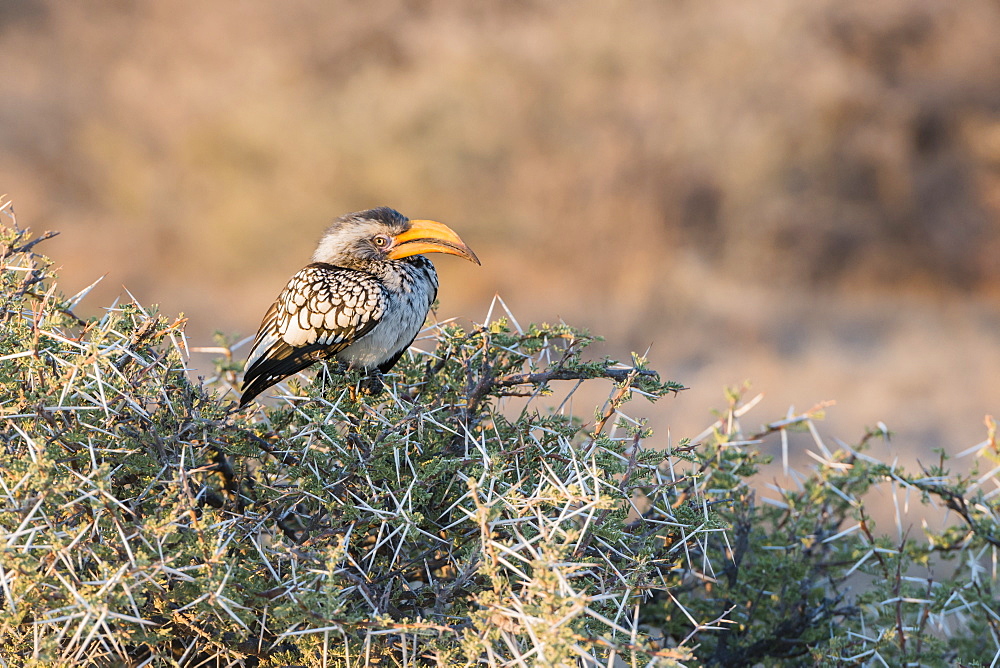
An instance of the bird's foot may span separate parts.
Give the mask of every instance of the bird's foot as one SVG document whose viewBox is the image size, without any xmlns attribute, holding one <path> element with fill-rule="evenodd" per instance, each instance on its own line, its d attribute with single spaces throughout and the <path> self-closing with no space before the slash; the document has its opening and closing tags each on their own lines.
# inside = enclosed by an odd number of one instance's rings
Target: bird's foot
<svg viewBox="0 0 1000 668">
<path fill-rule="evenodd" d="M 383 391 L 385 386 L 381 372 L 377 370 L 373 370 L 366 378 L 362 379 L 358 386 L 361 393 L 373 397 L 379 396 Z"/>
<path fill-rule="evenodd" d="M 378 370 L 373 370 L 366 375 L 359 379 L 357 385 L 350 386 L 349 390 L 350 400 L 356 404 L 361 396 L 370 397 L 377 397 L 384 391 L 384 383 L 382 375 Z"/>
</svg>

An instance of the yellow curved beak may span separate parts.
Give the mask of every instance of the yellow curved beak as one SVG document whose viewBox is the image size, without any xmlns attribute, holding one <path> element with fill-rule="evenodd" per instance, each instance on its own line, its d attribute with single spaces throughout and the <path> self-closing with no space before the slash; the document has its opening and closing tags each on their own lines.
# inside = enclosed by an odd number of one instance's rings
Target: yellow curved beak
<svg viewBox="0 0 1000 668">
<path fill-rule="evenodd" d="M 477 264 L 482 265 L 475 254 L 450 227 L 438 222 L 429 220 L 411 220 L 409 229 L 395 236 L 395 244 L 387 255 L 391 259 L 399 259 L 419 254 L 436 252 L 457 255 Z"/>
</svg>

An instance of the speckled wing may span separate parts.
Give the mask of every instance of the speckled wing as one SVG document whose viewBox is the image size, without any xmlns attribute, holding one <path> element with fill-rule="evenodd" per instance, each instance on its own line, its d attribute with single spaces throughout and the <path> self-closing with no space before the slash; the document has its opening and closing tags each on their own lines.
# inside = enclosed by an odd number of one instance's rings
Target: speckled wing
<svg viewBox="0 0 1000 668">
<path fill-rule="evenodd" d="M 376 278 L 366 273 L 322 263 L 313 263 L 296 273 L 267 312 L 251 349 L 247 362 L 240 405 L 244 406 L 265 389 L 320 360 L 333 356 L 370 331 L 382 318 L 386 304 L 385 291 Z"/>
</svg>

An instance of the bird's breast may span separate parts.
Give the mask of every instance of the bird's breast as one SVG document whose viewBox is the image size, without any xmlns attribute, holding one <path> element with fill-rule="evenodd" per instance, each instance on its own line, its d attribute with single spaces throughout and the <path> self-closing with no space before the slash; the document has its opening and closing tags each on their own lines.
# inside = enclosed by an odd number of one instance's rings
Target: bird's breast
<svg viewBox="0 0 1000 668">
<path fill-rule="evenodd" d="M 411 343 L 425 321 L 431 304 L 437 294 L 437 275 L 431 263 L 426 261 L 413 265 L 408 264 L 398 273 L 383 279 L 387 297 L 385 311 L 378 324 L 370 331 L 335 356 L 339 361 L 369 369 L 373 368 L 392 358 Z"/>
</svg>

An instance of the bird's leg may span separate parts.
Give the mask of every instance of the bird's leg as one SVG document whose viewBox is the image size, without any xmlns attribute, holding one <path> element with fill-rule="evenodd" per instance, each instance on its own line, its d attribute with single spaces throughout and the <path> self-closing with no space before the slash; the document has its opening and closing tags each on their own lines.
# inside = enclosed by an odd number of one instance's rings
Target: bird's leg
<svg viewBox="0 0 1000 668">
<path fill-rule="evenodd" d="M 357 368 L 352 364 L 345 367 L 344 373 L 346 374 L 352 371 L 358 370 L 363 374 L 358 380 L 356 386 L 352 381 L 349 386 L 349 395 L 352 402 L 357 403 L 360 395 L 376 397 L 381 394 L 384 389 L 384 384 L 381 372 L 377 368 L 367 371 L 362 368 Z"/>
<path fill-rule="evenodd" d="M 360 392 L 369 396 L 376 397 L 382 393 L 384 389 L 384 383 L 382 373 L 377 369 L 372 369 L 365 378 L 360 381 L 359 388 Z"/>
</svg>

